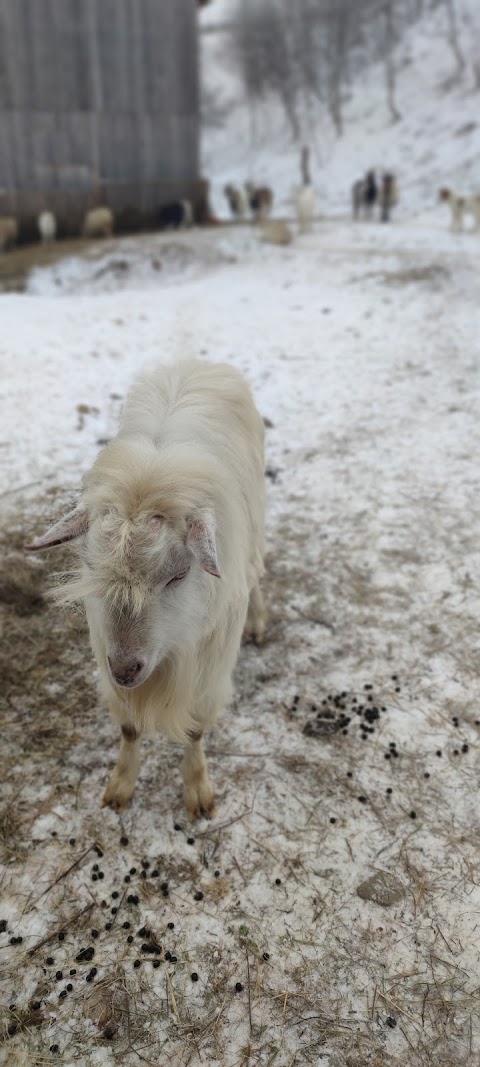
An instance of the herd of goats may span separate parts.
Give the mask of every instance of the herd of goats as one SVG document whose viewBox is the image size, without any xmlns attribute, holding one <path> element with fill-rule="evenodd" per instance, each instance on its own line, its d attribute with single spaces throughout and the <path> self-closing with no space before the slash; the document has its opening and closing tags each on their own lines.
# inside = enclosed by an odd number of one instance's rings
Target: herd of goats
<svg viewBox="0 0 480 1067">
<path fill-rule="evenodd" d="M 233 219 L 239 223 L 249 219 L 258 224 L 264 238 L 274 244 L 289 244 L 293 238 L 292 229 L 285 220 L 271 217 L 274 195 L 270 186 L 247 182 L 243 185 L 226 184 L 223 191 Z M 379 176 L 371 168 L 364 176 L 353 183 L 351 191 L 352 216 L 354 220 L 374 218 L 377 209 L 379 221 L 388 222 L 399 198 L 397 180 L 393 173 L 386 171 Z M 154 214 L 152 225 L 161 230 L 184 229 L 197 224 L 219 224 L 209 204 L 209 182 L 202 178 L 200 185 L 202 193 L 200 218 L 189 199 L 179 199 L 161 205 Z M 316 203 L 315 189 L 310 177 L 308 148 L 303 148 L 301 156 L 302 183 L 294 190 L 293 201 L 299 231 L 304 234 L 311 229 L 315 216 Z M 465 215 L 473 215 L 474 229 L 480 229 L 480 195 L 461 196 L 446 187 L 439 190 L 439 200 L 450 205 L 452 230 L 462 230 Z M 80 234 L 87 239 L 112 237 L 115 226 L 114 212 L 107 206 L 98 206 L 86 212 Z M 6 251 L 16 245 L 19 235 L 18 222 L 14 216 L 0 216 L 0 251 Z M 43 242 L 54 242 L 58 235 L 57 220 L 53 212 L 46 210 L 41 212 L 36 220 L 39 238 Z"/>
</svg>

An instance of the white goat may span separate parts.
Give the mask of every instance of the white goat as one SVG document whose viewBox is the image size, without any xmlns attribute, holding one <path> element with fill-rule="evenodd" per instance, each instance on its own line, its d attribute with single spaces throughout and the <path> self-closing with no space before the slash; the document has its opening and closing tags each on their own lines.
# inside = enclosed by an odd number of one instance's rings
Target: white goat
<svg viewBox="0 0 480 1067">
<path fill-rule="evenodd" d="M 4 216 L 0 218 L 0 250 L 4 251 L 14 246 L 18 236 L 18 225 L 16 220 L 14 217 Z"/>
<path fill-rule="evenodd" d="M 110 208 L 106 207 L 97 207 L 87 212 L 84 219 L 83 228 L 82 232 L 84 237 L 90 238 L 103 237 L 109 237 L 113 234 L 114 217 Z"/>
<path fill-rule="evenodd" d="M 42 211 L 37 219 L 37 225 L 42 242 L 47 242 L 54 241 L 56 237 L 57 225 L 55 215 L 49 211 Z"/>
<path fill-rule="evenodd" d="M 480 194 L 476 194 L 469 196 L 462 196 L 455 193 L 448 188 L 442 188 L 439 192 L 439 198 L 441 202 L 445 202 L 449 204 L 451 211 L 451 228 L 455 231 L 461 231 L 463 228 L 464 216 L 469 214 L 473 216 L 474 224 L 473 229 L 478 230 L 480 227 Z"/>
<path fill-rule="evenodd" d="M 84 482 L 83 498 L 77 509 L 26 548 L 41 549 L 74 540 L 82 564 L 76 577 L 56 591 L 60 603 L 84 599 L 93 650 L 99 666 L 101 691 L 122 731 L 120 754 L 103 799 L 120 811 L 130 800 L 138 773 L 140 738 L 143 730 L 159 728 L 172 738 L 186 742 L 183 770 L 185 803 L 191 816 L 213 813 L 214 800 L 203 749 L 203 733 L 230 698 L 232 674 L 243 630 L 261 641 L 264 634 L 264 608 L 258 582 L 263 571 L 264 513 L 263 424 L 245 380 L 230 366 L 190 361 L 160 368 L 137 381 L 126 403 L 118 434 L 99 455 Z"/>
<path fill-rule="evenodd" d="M 301 171 L 303 184 L 295 190 L 294 199 L 300 233 L 306 233 L 311 229 L 315 211 L 315 192 L 314 187 L 311 181 L 309 162 L 309 147 L 303 147 L 301 154 Z"/>
</svg>

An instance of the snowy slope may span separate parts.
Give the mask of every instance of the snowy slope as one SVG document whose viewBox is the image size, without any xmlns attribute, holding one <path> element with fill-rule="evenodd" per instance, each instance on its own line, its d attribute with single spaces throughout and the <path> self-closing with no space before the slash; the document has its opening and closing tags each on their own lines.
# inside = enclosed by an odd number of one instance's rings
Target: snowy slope
<svg viewBox="0 0 480 1067">
<path fill-rule="evenodd" d="M 459 79 L 455 79 L 455 60 L 447 39 L 447 16 L 445 4 L 427 13 L 406 34 L 396 48 L 397 104 L 403 119 L 392 125 L 388 114 L 383 66 L 373 66 L 357 78 L 344 98 L 345 134 L 338 139 L 327 114 L 319 108 L 313 118 L 303 116 L 303 140 L 312 147 L 312 172 L 319 195 L 319 211 L 326 214 L 348 212 L 351 182 L 371 167 L 394 169 L 401 185 L 400 216 L 443 214 L 435 202 L 439 185 L 450 185 L 464 193 L 480 190 L 480 152 L 479 91 L 474 89 L 474 64 L 478 59 L 480 44 L 480 7 L 475 0 L 456 0 L 460 44 L 465 57 L 465 71 Z M 203 79 L 209 92 L 230 103 L 229 121 L 221 128 L 205 128 L 203 145 L 204 170 L 213 180 L 216 208 L 224 216 L 227 208 L 221 191 L 226 180 L 243 181 L 248 177 L 270 182 L 276 193 L 277 213 L 289 212 L 292 187 L 299 181 L 299 148 L 292 141 L 287 123 L 277 103 L 270 100 L 249 108 L 242 85 L 225 47 L 227 35 L 220 31 L 237 5 L 235 0 L 215 0 L 200 18 L 207 31 L 202 36 Z"/>
</svg>

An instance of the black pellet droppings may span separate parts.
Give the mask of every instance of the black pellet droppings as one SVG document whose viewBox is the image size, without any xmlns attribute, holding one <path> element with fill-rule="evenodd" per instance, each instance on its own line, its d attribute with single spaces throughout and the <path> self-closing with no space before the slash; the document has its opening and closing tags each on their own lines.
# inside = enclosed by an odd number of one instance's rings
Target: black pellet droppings
<svg viewBox="0 0 480 1067">
<path fill-rule="evenodd" d="M 192 972 L 191 974 L 191 978 L 192 982 L 197 982 L 199 977 L 197 972 Z"/>
<path fill-rule="evenodd" d="M 265 961 L 269 960 L 270 956 L 271 955 L 267 952 L 264 952 L 263 954 L 263 958 Z"/>
<path fill-rule="evenodd" d="M 69 839 L 69 843 L 71 846 L 75 845 L 76 841 L 76 839 L 72 837 L 72 838 Z"/>
<path fill-rule="evenodd" d="M 386 793 L 389 795 L 391 795 L 393 791 L 391 787 L 387 787 L 386 789 Z"/>
<path fill-rule="evenodd" d="M 158 869 L 154 869 L 151 873 L 151 878 L 158 878 L 160 873 Z"/>
<path fill-rule="evenodd" d="M 182 829 L 182 825 L 177 822 L 175 823 L 174 824 L 174 830 L 177 831 L 181 831 Z"/>
<path fill-rule="evenodd" d="M 49 1051 L 53 1053 L 57 1053 L 59 1051 L 59 1047 L 58 1044 L 52 1044 L 52 1046 L 50 1046 Z"/>
<path fill-rule="evenodd" d="M 91 878 L 93 881 L 97 881 L 98 879 L 98 875 L 94 873 L 93 873 L 91 877 Z"/>
<path fill-rule="evenodd" d="M 353 775 L 354 774 L 350 771 L 349 770 L 346 774 L 347 778 L 351 779 Z"/>
<path fill-rule="evenodd" d="M 130 894 L 127 898 L 127 902 L 132 904 L 137 905 L 139 901 L 139 897 L 136 895 Z"/>
<path fill-rule="evenodd" d="M 147 953 L 156 953 L 157 949 L 157 946 L 152 942 L 146 942 L 141 945 L 141 951 Z"/>
<path fill-rule="evenodd" d="M 193 837 L 189 837 L 188 839 L 187 837 L 187 842 L 189 845 L 193 845 L 195 843 L 195 839 Z"/>
<path fill-rule="evenodd" d="M 61 941 L 65 940 L 66 935 L 64 931 L 60 931 L 58 935 L 58 940 Z"/>
<path fill-rule="evenodd" d="M 391 1028 L 395 1028 L 397 1024 L 397 1020 L 393 1017 L 392 1016 L 388 1016 L 386 1020 L 386 1024 Z"/>
<path fill-rule="evenodd" d="M 57 830 L 56 832 L 55 830 L 51 832 L 51 836 L 54 837 L 58 836 L 57 835 Z"/>
<path fill-rule="evenodd" d="M 392 755 L 394 758 L 398 758 L 399 754 L 397 750 L 396 749 L 392 749 Z"/>
<path fill-rule="evenodd" d="M 214 873 L 214 877 L 218 878 L 219 876 L 220 878 L 220 872 L 219 870 L 215 870 Z"/>
<path fill-rule="evenodd" d="M 54 965 L 54 958 L 50 957 L 49 956 L 46 960 L 46 964 L 50 966 L 53 965 Z"/>
<path fill-rule="evenodd" d="M 329 820 L 331 824 L 335 824 L 336 822 L 336 818 L 334 817 L 330 817 L 330 820 Z"/>
<path fill-rule="evenodd" d="M 116 907 L 112 907 L 111 910 L 111 914 L 115 915 L 118 911 L 118 908 Z"/>
<path fill-rule="evenodd" d="M 442 752 L 441 750 L 437 750 L 435 754 L 436 754 L 437 757 L 441 757 L 442 756 Z"/>
<path fill-rule="evenodd" d="M 462 746 L 462 752 L 466 753 L 469 749 L 469 745 L 466 743 L 465 742 Z"/>
<path fill-rule="evenodd" d="M 413 809 L 410 813 L 410 818 L 414 820 L 417 816 L 415 811 Z"/>
<path fill-rule="evenodd" d="M 170 962 L 174 963 L 177 962 L 177 956 L 173 954 L 170 957 Z"/>
<path fill-rule="evenodd" d="M 196 901 L 200 901 L 202 900 L 204 895 L 202 891 L 196 891 L 194 895 L 194 900 Z"/>
<path fill-rule="evenodd" d="M 107 902 L 104 900 L 101 901 L 101 906 L 102 908 L 106 908 L 107 906 Z"/>
<path fill-rule="evenodd" d="M 150 862 L 148 859 L 144 859 L 141 861 L 141 865 L 143 869 L 147 870 L 150 866 Z"/>
<path fill-rule="evenodd" d="M 134 939 L 132 935 L 129 935 L 127 938 L 127 943 L 132 943 Z"/>
<path fill-rule="evenodd" d="M 147 877 L 147 872 L 144 868 L 141 872 L 141 877 L 142 879 L 146 879 Z"/>
<path fill-rule="evenodd" d="M 38 1011 L 40 1009 L 41 1005 L 41 1001 L 35 1001 L 31 1003 L 32 1010 Z"/>
<path fill-rule="evenodd" d="M 96 939 L 99 935 L 99 931 L 97 929 L 93 929 L 92 928 L 91 933 L 92 938 Z"/>
<path fill-rule="evenodd" d="M 119 892 L 115 890 L 116 891 L 113 891 L 111 895 L 112 897 L 112 899 L 117 899 L 119 896 Z"/>
<path fill-rule="evenodd" d="M 130 883 L 131 879 L 130 875 L 126 875 L 124 878 L 124 882 L 126 883 Z"/>
<path fill-rule="evenodd" d="M 104 877 L 104 873 L 103 871 L 99 871 L 98 876 L 99 880 L 102 880 Z"/>
<path fill-rule="evenodd" d="M 55 977 L 57 981 L 62 980 L 63 976 L 63 972 L 59 970 L 59 971 L 56 972 Z"/>
<path fill-rule="evenodd" d="M 243 991 L 243 987 L 242 983 L 238 982 L 236 982 L 235 987 L 235 991 L 237 992 L 241 992 Z"/>
<path fill-rule="evenodd" d="M 460 755 L 459 754 L 459 750 L 458 749 L 454 749 L 453 751 L 453 755 L 456 756 Z"/>
<path fill-rule="evenodd" d="M 66 988 L 68 992 L 71 992 L 73 989 L 73 985 L 72 983 L 68 983 Z"/>
<path fill-rule="evenodd" d="M 459 722 L 459 720 L 457 716 L 453 716 L 452 719 L 452 723 L 456 726 L 458 726 Z"/>
<path fill-rule="evenodd" d="M 131 874 L 129 875 L 134 875 L 137 873 L 137 869 L 136 867 L 132 867 L 129 872 Z"/>
<path fill-rule="evenodd" d="M 168 950 L 166 950 L 164 956 L 165 954 L 165 960 L 170 961 L 171 959 L 171 952 Z"/>
<path fill-rule="evenodd" d="M 364 686 L 364 690 L 368 691 L 373 689 L 373 685 L 369 684 L 365 684 Z"/>
<path fill-rule="evenodd" d="M 134 962 L 134 968 L 139 968 L 141 965 L 141 961 L 140 959 L 136 959 Z"/>
<path fill-rule="evenodd" d="M 401 691 L 401 687 L 399 686 L 394 688 L 396 693 L 400 693 Z"/>
<path fill-rule="evenodd" d="M 366 803 L 366 797 L 362 795 L 361 794 L 358 798 L 359 802 L 364 803 Z"/>
<path fill-rule="evenodd" d="M 65 989 L 61 991 L 59 995 L 59 999 L 61 999 L 65 998 L 68 994 L 66 989 Z"/>
<path fill-rule="evenodd" d="M 96 872 L 98 872 L 99 868 L 99 864 L 97 863 L 93 865 L 92 870 Z"/>
<path fill-rule="evenodd" d="M 143 938 L 149 937 L 150 935 L 150 929 L 146 926 L 142 926 L 137 932 L 137 936 Z"/>
<path fill-rule="evenodd" d="M 160 965 L 160 960 L 157 959 L 152 961 L 152 965 L 156 970 Z"/>
<path fill-rule="evenodd" d="M 391 754 L 392 753 L 388 752 L 384 754 L 384 758 L 387 760 L 390 760 L 391 758 Z"/>
<path fill-rule="evenodd" d="M 430 777 L 430 773 L 429 772 L 425 772 L 424 774 L 424 778 L 427 779 L 431 778 Z"/>
<path fill-rule="evenodd" d="M 128 836 L 126 835 L 122 835 L 122 836 L 120 839 L 120 843 L 123 847 L 124 846 L 128 845 L 129 841 Z"/>
<path fill-rule="evenodd" d="M 104 1029 L 103 1033 L 103 1037 L 108 1040 L 111 1040 L 114 1036 L 115 1032 L 113 1028 L 109 1027 L 108 1027 Z"/>
<path fill-rule="evenodd" d="M 129 921 L 125 921 L 122 925 L 123 928 L 125 929 L 129 929 L 131 925 Z"/>
<path fill-rule="evenodd" d="M 0 921 L 0 933 L 6 932 L 7 928 L 7 920 L 3 919 L 1 920 Z"/>
<path fill-rule="evenodd" d="M 112 927 L 112 923 L 110 922 L 109 922 L 105 924 L 105 930 L 109 931 Z"/>
<path fill-rule="evenodd" d="M 75 968 L 71 968 L 73 969 L 70 969 L 69 974 L 72 976 L 76 974 L 77 972 Z"/>
<path fill-rule="evenodd" d="M 174 922 L 168 922 L 167 927 L 172 930 L 174 929 Z"/>
<path fill-rule="evenodd" d="M 101 858 L 103 857 L 103 852 L 99 846 L 95 846 L 95 851 L 98 857 Z"/>
</svg>

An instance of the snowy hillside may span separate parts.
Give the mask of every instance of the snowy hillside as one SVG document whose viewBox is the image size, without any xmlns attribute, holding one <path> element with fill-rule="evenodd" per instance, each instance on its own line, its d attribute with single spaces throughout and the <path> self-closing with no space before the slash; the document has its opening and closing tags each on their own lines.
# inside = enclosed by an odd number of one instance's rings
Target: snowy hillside
<svg viewBox="0 0 480 1067">
<path fill-rule="evenodd" d="M 441 5 L 429 12 L 407 32 L 396 48 L 397 102 L 402 119 L 393 125 L 387 109 L 384 66 L 376 65 L 356 78 L 344 100 L 345 134 L 338 138 L 326 111 L 318 108 L 313 118 L 303 117 L 303 139 L 312 149 L 314 179 L 319 195 L 319 213 L 343 213 L 349 210 L 349 193 L 352 181 L 370 167 L 388 167 L 397 173 L 401 188 L 400 216 L 407 216 L 438 213 L 439 220 L 445 213 L 437 205 L 438 186 L 447 184 L 464 193 L 480 190 L 480 124 L 478 120 L 480 93 L 475 87 L 474 65 L 478 58 L 480 39 L 480 6 L 476 0 L 458 0 L 456 6 L 460 48 L 466 61 L 462 76 L 455 78 L 455 59 L 449 43 L 446 5 Z M 227 45 L 229 20 L 240 0 L 214 0 L 202 15 L 202 73 L 206 94 L 229 106 L 229 118 L 223 127 L 205 126 L 203 140 L 204 170 L 213 180 L 215 208 L 224 216 L 227 208 L 221 191 L 226 180 L 242 181 L 250 176 L 259 181 L 268 181 L 275 188 L 277 213 L 288 212 L 292 189 L 299 180 L 299 152 L 277 100 L 249 107 L 239 75 L 235 72 Z"/>
</svg>

